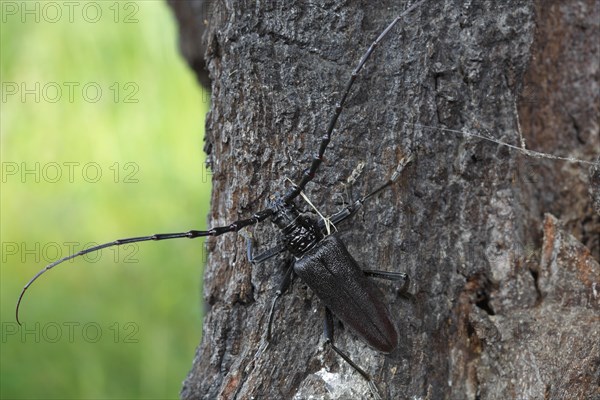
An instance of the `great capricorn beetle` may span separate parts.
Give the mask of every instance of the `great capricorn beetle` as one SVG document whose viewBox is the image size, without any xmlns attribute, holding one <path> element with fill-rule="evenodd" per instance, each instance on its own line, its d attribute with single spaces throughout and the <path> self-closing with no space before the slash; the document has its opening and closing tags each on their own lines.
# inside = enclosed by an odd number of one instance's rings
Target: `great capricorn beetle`
<svg viewBox="0 0 600 400">
<path fill-rule="evenodd" d="M 86 249 L 53 262 L 37 273 L 23 288 L 16 306 L 16 319 L 19 324 L 19 308 L 25 293 L 35 280 L 47 271 L 67 260 L 109 247 L 138 242 L 183 238 L 193 238 L 219 235 L 240 230 L 268 219 L 282 232 L 280 242 L 274 247 L 256 256 L 252 255 L 252 238 L 246 233 L 249 260 L 254 266 L 284 252 L 289 252 L 293 256 L 271 306 L 267 327 L 267 340 L 270 339 L 273 314 L 277 300 L 289 287 L 295 274 L 300 277 L 325 304 L 325 330 L 326 344 L 344 359 L 367 380 L 374 395 L 380 398 L 372 378 L 347 355 L 334 345 L 333 315 L 337 316 L 343 323 L 357 333 L 369 345 L 382 353 L 391 353 L 398 345 L 398 334 L 395 325 L 377 287 L 366 278 L 373 277 L 407 283 L 407 274 L 373 270 L 364 270 L 360 268 L 336 233 L 331 234 L 330 228 L 354 215 L 366 200 L 395 182 L 404 168 L 413 158 L 409 151 L 400 162 L 397 168 L 388 180 L 370 193 L 361 197 L 328 218 L 316 218 L 306 213 L 301 213 L 294 201 L 314 177 L 322 161 L 336 123 L 358 74 L 378 44 L 402 18 L 425 1 L 421 0 L 408 8 L 389 24 L 366 51 L 353 71 L 326 129 L 317 154 L 297 185 L 293 183 L 289 190 L 269 203 L 267 208 L 256 213 L 249 218 L 236 221 L 226 226 L 214 227 L 208 230 L 191 230 L 187 232 L 161 234 L 121 239 Z"/>
</svg>

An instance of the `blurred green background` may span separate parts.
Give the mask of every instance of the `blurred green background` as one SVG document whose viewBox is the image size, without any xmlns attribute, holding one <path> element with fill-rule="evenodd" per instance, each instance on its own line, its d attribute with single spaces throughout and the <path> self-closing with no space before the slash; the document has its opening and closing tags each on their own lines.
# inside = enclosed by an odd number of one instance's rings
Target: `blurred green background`
<svg viewBox="0 0 600 400">
<path fill-rule="evenodd" d="M 13 309 L 22 286 L 44 265 L 91 242 L 101 243 L 124 237 L 204 228 L 209 205 L 210 179 L 204 167 L 202 136 L 209 95 L 202 91 L 178 51 L 176 22 L 164 1 L 112 2 L 34 2 L 1 1 L 0 55 L 2 90 L 0 117 L 2 171 L 1 194 L 1 313 L 0 394 L 3 399 L 176 399 L 201 337 L 201 281 L 203 262 L 203 243 L 200 239 L 142 243 L 65 263 L 46 274 L 29 289 L 21 308 L 22 329 L 16 325 Z"/>
</svg>

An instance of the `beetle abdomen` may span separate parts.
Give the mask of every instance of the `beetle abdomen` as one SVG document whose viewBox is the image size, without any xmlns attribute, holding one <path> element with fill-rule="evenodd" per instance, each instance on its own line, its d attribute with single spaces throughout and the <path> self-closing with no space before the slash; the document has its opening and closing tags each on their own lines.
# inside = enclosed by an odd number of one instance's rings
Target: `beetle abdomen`
<svg viewBox="0 0 600 400">
<path fill-rule="evenodd" d="M 383 301 L 383 296 L 373 283 L 368 280 L 341 240 L 335 234 L 326 237 L 295 263 L 294 271 L 315 293 L 335 315 L 349 327 L 363 338 L 372 347 L 382 352 L 389 353 L 397 347 L 398 336 L 387 307 Z"/>
</svg>

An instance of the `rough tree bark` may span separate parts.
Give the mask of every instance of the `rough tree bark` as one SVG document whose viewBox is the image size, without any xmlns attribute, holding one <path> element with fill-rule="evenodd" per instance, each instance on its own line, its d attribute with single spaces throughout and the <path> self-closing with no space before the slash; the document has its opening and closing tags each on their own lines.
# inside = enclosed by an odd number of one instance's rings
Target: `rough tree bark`
<svg viewBox="0 0 600 400">
<path fill-rule="evenodd" d="M 599 170 L 586 165 L 536 159 L 490 142 L 412 125 L 417 124 L 474 132 L 520 146 L 519 121 L 524 140 L 531 149 L 591 160 L 599 155 L 598 45 L 600 6 L 596 0 L 542 1 L 428 0 L 398 24 L 373 55 L 357 81 L 340 120 L 318 176 L 305 192 L 324 215 L 337 211 L 349 192 L 357 196 L 385 180 L 408 149 L 417 156 L 396 185 L 370 201 L 354 219 L 338 227 L 351 252 L 362 266 L 409 273 L 411 281 L 409 297 L 397 296 L 393 284 L 380 284 L 401 334 L 398 349 L 387 357 L 371 349 L 338 324 L 336 343 L 373 375 L 386 398 L 519 399 L 600 398 L 600 267 L 600 212 L 593 210 L 593 195 L 598 199 Z M 379 1 L 377 7 L 360 0 L 312 2 L 219 0 L 207 5 L 197 1 L 170 2 L 180 19 L 183 45 L 204 49 L 212 87 L 212 107 L 207 119 L 206 146 L 213 174 L 213 196 L 209 225 L 223 225 L 264 208 L 269 196 L 287 187 L 286 178 L 298 181 L 301 171 L 308 166 L 338 97 L 359 57 L 386 25 L 408 5 L 407 1 Z M 205 274 L 204 298 L 209 307 L 205 317 L 203 337 L 181 394 L 185 399 L 343 399 L 371 397 L 363 379 L 335 354 L 322 348 L 322 304 L 300 280 L 281 300 L 275 316 L 274 340 L 268 350 L 257 354 L 267 321 L 268 307 L 283 273 L 280 258 L 253 269 L 247 261 L 243 237 L 231 234 L 207 240 L 209 259 Z M 264 249 L 273 243 L 278 233 L 268 223 L 252 230 Z M 344 182 L 361 161 L 366 168 L 350 192 Z"/>
</svg>

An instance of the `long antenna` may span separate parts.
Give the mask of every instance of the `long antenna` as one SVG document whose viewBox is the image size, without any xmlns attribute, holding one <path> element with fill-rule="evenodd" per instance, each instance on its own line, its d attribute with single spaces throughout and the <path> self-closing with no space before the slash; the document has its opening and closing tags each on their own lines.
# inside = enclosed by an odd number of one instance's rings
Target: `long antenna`
<svg viewBox="0 0 600 400">
<path fill-rule="evenodd" d="M 425 0 L 420 0 L 410 6 L 397 16 L 377 38 L 363 55 L 359 62 L 353 71 L 347 83 L 342 95 L 335 106 L 334 112 L 329 122 L 325 133 L 322 138 L 318 152 L 314 157 L 310 167 L 304 171 L 301 181 L 290 189 L 283 199 L 284 203 L 288 204 L 298 196 L 305 188 L 308 183 L 314 178 L 319 167 L 322 162 L 324 154 L 329 143 L 337 121 L 341 114 L 346 100 L 359 73 L 371 55 L 380 43 L 398 22 L 404 17 L 422 4 Z"/>
<path fill-rule="evenodd" d="M 121 239 L 91 247 L 62 258 L 48 265 L 41 270 L 32 278 L 29 281 L 22 290 L 16 306 L 16 320 L 19 325 L 21 325 L 19 318 L 19 307 L 26 291 L 39 277 L 49 270 L 64 262 L 86 254 L 101 250 L 105 248 L 139 242 L 171 239 L 180 238 L 193 238 L 210 235 L 210 231 L 200 231 L 192 230 L 187 232 L 162 234 L 157 234 L 149 236 L 137 237 Z"/>
<path fill-rule="evenodd" d="M 236 232 L 245 227 L 251 225 L 261 222 L 272 215 L 275 210 L 268 208 L 256 213 L 252 217 L 245 219 L 236 221 L 226 226 L 218 226 L 205 231 L 197 230 L 191 230 L 187 232 L 157 234 L 146 236 L 136 237 L 121 239 L 99 245 L 83 250 L 60 259 L 48 265 L 41 270 L 23 287 L 16 306 L 15 314 L 17 323 L 21 325 L 19 318 L 19 308 L 25 293 L 32 284 L 42 275 L 49 270 L 62 263 L 80 256 L 110 247 L 115 246 L 119 246 L 132 243 L 150 241 L 157 241 L 170 239 L 187 238 L 193 239 L 198 237 L 217 236 L 230 232 Z"/>
</svg>

